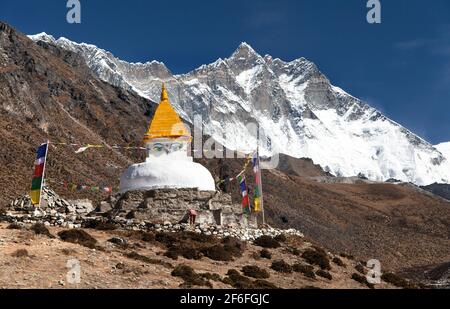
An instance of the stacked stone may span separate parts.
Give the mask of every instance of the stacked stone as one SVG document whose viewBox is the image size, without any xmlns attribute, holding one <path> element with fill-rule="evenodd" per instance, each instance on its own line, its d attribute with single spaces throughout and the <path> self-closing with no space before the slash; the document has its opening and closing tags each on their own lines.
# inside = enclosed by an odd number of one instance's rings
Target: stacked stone
<svg viewBox="0 0 450 309">
<path fill-rule="evenodd" d="M 189 231 L 210 236 L 215 236 L 221 238 L 230 237 L 234 237 L 244 241 L 252 241 L 262 236 L 266 236 L 275 237 L 280 235 L 304 237 L 302 233 L 297 230 L 293 229 L 282 230 L 271 227 L 259 228 L 248 228 L 240 226 L 220 226 L 204 224 L 199 224 L 192 226 L 183 223 L 177 224 L 173 224 L 170 222 L 166 222 L 162 224 L 156 224 L 144 221 L 140 222 L 137 220 L 128 220 L 118 217 L 117 217 L 112 221 L 119 226 L 125 229 L 152 231 L 170 233 L 174 232 Z"/>
<path fill-rule="evenodd" d="M 74 228 L 81 227 L 83 220 L 83 216 L 87 215 L 94 210 L 92 204 L 89 200 L 67 201 L 59 197 L 54 191 L 47 187 L 44 187 L 42 193 L 41 205 L 38 207 L 32 205 L 31 198 L 27 195 L 21 197 L 11 202 L 7 212 L 3 219 L 8 221 L 12 221 L 33 224 L 38 222 L 43 223 L 48 226 L 58 226 Z"/>
<path fill-rule="evenodd" d="M 191 227 L 186 224 L 171 224 L 167 222 L 163 225 L 154 225 L 154 230 L 162 232 L 174 232 L 186 230 L 197 232 L 195 233 L 211 236 L 215 236 L 220 238 L 229 237 L 234 237 L 244 241 L 252 241 L 262 236 L 268 236 L 275 237 L 282 234 L 287 235 L 291 235 L 301 237 L 305 237 L 302 233 L 294 229 L 283 230 L 270 227 L 262 228 L 248 228 L 236 226 L 234 227 L 228 227 L 202 224 Z"/>
<path fill-rule="evenodd" d="M 67 201 L 59 197 L 55 192 L 48 188 L 44 188 L 42 198 L 41 207 L 37 208 L 32 205 L 29 196 L 23 196 L 12 202 L 6 213 L 0 216 L 1 220 L 12 222 L 22 222 L 26 224 L 42 223 L 48 226 L 55 226 L 67 228 L 74 228 L 91 227 L 102 222 L 107 222 L 113 224 L 118 228 L 140 231 L 174 232 L 191 231 L 200 234 L 215 236 L 220 238 L 233 237 L 246 241 L 252 241 L 264 235 L 275 237 L 281 234 L 303 237 L 302 233 L 294 229 L 286 230 L 276 229 L 271 227 L 259 228 L 245 226 L 236 221 L 228 221 L 232 224 L 220 225 L 202 222 L 194 226 L 184 223 L 176 223 L 186 210 L 193 206 L 201 211 L 208 211 L 220 209 L 220 202 L 224 203 L 222 210 L 235 214 L 241 207 L 234 208 L 230 197 L 218 196 L 213 193 L 207 193 L 189 190 L 165 190 L 142 192 L 131 192 L 121 197 L 110 197 L 108 201 L 102 202 L 95 213 L 91 201 L 87 200 Z M 131 211 L 134 215 L 131 220 L 126 217 Z M 173 216 L 172 211 L 178 214 Z"/>
</svg>

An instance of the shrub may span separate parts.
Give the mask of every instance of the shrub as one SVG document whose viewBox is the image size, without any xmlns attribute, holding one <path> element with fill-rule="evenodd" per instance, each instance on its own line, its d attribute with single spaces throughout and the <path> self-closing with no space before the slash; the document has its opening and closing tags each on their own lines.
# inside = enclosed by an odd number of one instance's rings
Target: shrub
<svg viewBox="0 0 450 309">
<path fill-rule="evenodd" d="M 76 250 L 73 249 L 63 248 L 61 251 L 63 254 L 68 256 L 73 255 L 77 253 Z"/>
<path fill-rule="evenodd" d="M 393 273 L 386 273 L 381 276 L 381 278 L 382 280 L 395 286 L 398 287 L 406 289 L 411 289 L 416 288 L 415 286 L 406 280 L 397 275 Z"/>
<path fill-rule="evenodd" d="M 130 211 L 130 213 L 129 211 L 125 218 L 129 220 L 134 219 L 136 218 L 135 213 L 134 211 Z"/>
<path fill-rule="evenodd" d="M 218 261 L 232 261 L 233 257 L 231 252 L 226 250 L 223 245 L 214 245 L 216 246 L 207 247 L 202 249 L 201 252 L 205 256 L 213 260 Z"/>
<path fill-rule="evenodd" d="M 240 275 L 239 271 L 238 271 L 234 269 L 230 269 L 229 271 L 228 269 L 227 275 L 229 276 L 236 275 Z"/>
<path fill-rule="evenodd" d="M 342 260 L 338 257 L 334 257 L 332 260 L 332 262 L 341 267 L 346 267 L 346 266 Z"/>
<path fill-rule="evenodd" d="M 205 244 L 206 243 L 215 243 L 217 240 L 214 236 L 210 235 L 201 234 L 193 232 L 188 231 L 180 234 L 181 233 L 174 234 L 178 236 L 178 238 L 186 240 L 186 239 L 189 240 L 196 242 Z"/>
<path fill-rule="evenodd" d="M 356 270 L 360 273 L 364 275 L 368 274 L 367 273 L 365 268 L 362 264 L 358 264 L 355 266 L 355 270 Z"/>
<path fill-rule="evenodd" d="M 282 260 L 276 260 L 278 261 L 274 261 L 271 266 L 272 269 L 278 272 L 285 273 L 292 273 L 292 267 L 284 261 Z"/>
<path fill-rule="evenodd" d="M 302 258 L 304 258 L 309 264 L 318 266 L 323 270 L 330 270 L 331 268 L 330 261 L 327 254 L 322 250 L 316 250 L 308 249 L 302 254 Z"/>
<path fill-rule="evenodd" d="M 20 224 L 16 222 L 13 222 L 15 223 L 10 223 L 12 224 L 8 225 L 7 229 L 14 230 L 19 230 L 23 229 L 23 226 Z"/>
<path fill-rule="evenodd" d="M 155 235 L 152 233 L 147 232 L 144 232 L 140 235 L 140 239 L 145 242 L 151 242 L 155 241 Z"/>
<path fill-rule="evenodd" d="M 195 272 L 192 267 L 184 265 L 179 265 L 172 271 L 171 275 L 175 277 L 179 277 L 183 279 L 184 281 L 184 285 L 188 287 L 195 286 L 201 286 L 212 287 L 211 283 L 203 277 Z"/>
<path fill-rule="evenodd" d="M 13 257 L 20 258 L 28 257 L 29 255 L 27 250 L 25 249 L 20 249 L 18 250 L 13 253 L 12 254 Z"/>
<path fill-rule="evenodd" d="M 148 264 L 159 265 L 163 266 L 170 269 L 173 268 L 173 265 L 169 263 L 159 260 L 150 258 L 139 254 L 138 253 L 133 251 L 134 252 L 132 252 L 125 254 L 126 257 L 131 259 L 143 262 Z"/>
<path fill-rule="evenodd" d="M 296 256 L 299 256 L 301 252 L 300 251 L 300 250 L 294 247 L 288 247 L 286 250 L 287 252 Z"/>
<path fill-rule="evenodd" d="M 233 269 L 228 271 L 227 277 L 222 280 L 222 282 L 231 286 L 237 289 L 277 289 L 278 287 L 271 283 L 265 280 L 258 279 L 254 281 L 242 275 L 236 270 Z"/>
<path fill-rule="evenodd" d="M 283 234 L 279 234 L 281 235 L 276 236 L 274 239 L 279 242 L 283 243 L 287 241 L 287 239 L 285 235 Z"/>
<path fill-rule="evenodd" d="M 97 230 L 104 231 L 112 231 L 117 229 L 116 225 L 110 222 L 100 222 L 96 225 L 95 229 Z"/>
<path fill-rule="evenodd" d="M 171 246 L 168 250 L 164 255 L 172 259 L 177 260 L 179 256 L 181 256 L 187 259 L 192 260 L 197 260 L 201 259 L 203 255 L 197 250 L 193 248 L 181 247 L 175 246 Z"/>
<path fill-rule="evenodd" d="M 318 270 L 316 273 L 317 276 L 328 279 L 328 280 L 332 280 L 332 276 L 329 272 L 322 270 Z"/>
<path fill-rule="evenodd" d="M 82 230 L 76 229 L 72 230 L 68 230 L 59 232 L 58 235 L 63 241 L 81 245 L 89 248 L 92 249 L 96 248 L 97 244 L 97 240 L 86 232 Z"/>
<path fill-rule="evenodd" d="M 87 220 L 83 223 L 83 227 L 89 229 L 94 229 L 98 230 L 105 231 L 115 230 L 116 228 L 115 224 L 114 224 L 110 222 L 106 222 L 95 220 Z"/>
<path fill-rule="evenodd" d="M 258 279 L 253 282 L 253 288 L 256 289 L 280 289 L 275 285 L 265 280 Z"/>
<path fill-rule="evenodd" d="M 114 238 L 110 238 L 107 242 L 112 243 L 121 247 L 127 247 L 127 241 L 125 239 L 118 237 L 112 237 Z"/>
<path fill-rule="evenodd" d="M 50 238 L 55 238 L 50 232 L 47 227 L 43 224 L 39 223 L 35 223 L 31 228 L 32 231 L 37 235 L 42 235 L 46 236 Z"/>
<path fill-rule="evenodd" d="M 155 233 L 151 232 L 137 231 L 133 231 L 127 230 L 122 233 L 123 236 L 137 240 L 151 243 L 155 242 Z"/>
<path fill-rule="evenodd" d="M 241 275 L 237 270 L 232 270 L 227 271 L 227 277 L 222 281 L 226 284 L 228 284 L 237 289 L 252 289 L 254 288 L 253 281 L 250 279 L 246 277 Z"/>
<path fill-rule="evenodd" d="M 374 285 L 368 282 L 366 277 L 361 275 L 357 273 L 354 273 L 351 278 L 355 281 L 356 281 L 372 289 L 374 288 Z"/>
<path fill-rule="evenodd" d="M 230 252 L 232 256 L 237 257 L 241 257 L 246 247 L 245 243 L 236 238 L 228 237 L 227 237 L 223 239 L 222 243 L 226 251 Z"/>
<path fill-rule="evenodd" d="M 301 273 L 308 278 L 314 279 L 316 278 L 316 274 L 314 272 L 314 267 L 310 265 L 305 265 L 298 263 L 293 265 L 293 271 Z"/>
<path fill-rule="evenodd" d="M 279 242 L 273 238 L 269 236 L 264 235 L 256 239 L 254 242 L 255 245 L 265 248 L 278 248 L 281 246 Z"/>
<path fill-rule="evenodd" d="M 260 251 L 260 257 L 266 259 L 270 259 L 268 260 L 272 259 L 272 255 L 270 251 L 266 249 L 264 249 Z"/>
<path fill-rule="evenodd" d="M 155 235 L 155 239 L 156 241 L 165 245 L 168 247 L 172 246 L 173 244 L 177 242 L 177 239 L 175 235 L 166 233 L 158 233 Z"/>
<path fill-rule="evenodd" d="M 211 273 L 204 273 L 200 275 L 207 280 L 213 280 L 211 281 L 221 282 L 222 280 L 222 279 L 219 274 L 213 273 L 215 274 Z"/>
<path fill-rule="evenodd" d="M 270 277 L 270 275 L 268 271 L 257 266 L 245 266 L 242 268 L 242 272 L 245 276 L 257 279 L 266 279 Z"/>
</svg>

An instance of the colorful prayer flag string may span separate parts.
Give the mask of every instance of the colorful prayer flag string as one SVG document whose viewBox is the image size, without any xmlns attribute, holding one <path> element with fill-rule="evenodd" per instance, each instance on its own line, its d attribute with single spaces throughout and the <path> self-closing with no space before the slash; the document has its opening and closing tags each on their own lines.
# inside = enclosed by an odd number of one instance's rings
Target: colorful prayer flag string
<svg viewBox="0 0 450 309">
<path fill-rule="evenodd" d="M 89 191 L 94 193 L 96 192 L 113 193 L 115 188 L 112 186 L 91 186 L 80 184 L 72 183 L 65 181 L 63 182 L 55 182 L 55 183 L 63 186 L 63 188 L 69 191 L 75 192 Z M 53 181 L 49 180 L 45 181 L 51 182 Z"/>
<path fill-rule="evenodd" d="M 241 176 L 245 174 L 247 170 L 249 165 L 252 161 L 252 159 L 253 153 L 252 156 L 249 156 L 246 161 L 242 170 L 238 175 L 234 177 L 230 177 L 226 179 L 220 180 L 216 185 L 218 186 L 224 183 L 228 183 L 234 181 L 234 180 L 238 180 L 239 176 Z"/>
<path fill-rule="evenodd" d="M 59 143 L 51 143 L 52 145 L 59 146 L 64 146 L 77 147 L 76 151 L 75 149 L 75 154 L 80 154 L 86 152 L 87 150 L 96 148 L 99 149 L 108 149 L 106 148 L 113 149 L 134 150 L 146 150 L 146 148 L 144 147 L 126 146 L 112 145 L 114 146 L 104 145 L 98 145 L 86 144 L 66 143 L 63 142 Z"/>
</svg>

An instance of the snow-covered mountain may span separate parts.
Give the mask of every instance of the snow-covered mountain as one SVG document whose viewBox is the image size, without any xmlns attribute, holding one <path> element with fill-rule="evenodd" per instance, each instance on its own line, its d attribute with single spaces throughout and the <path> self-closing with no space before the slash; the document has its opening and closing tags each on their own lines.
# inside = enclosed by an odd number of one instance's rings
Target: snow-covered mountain
<svg viewBox="0 0 450 309">
<path fill-rule="evenodd" d="M 93 45 L 75 43 L 64 38 L 57 39 L 44 33 L 29 37 L 36 41 L 41 40 L 49 42 L 82 55 L 91 69 L 102 79 L 116 86 L 133 90 L 147 98 L 157 102 L 160 92 L 161 82 L 165 82 L 171 96 L 171 101 L 179 113 L 187 120 L 193 122 L 194 115 L 201 115 L 205 132 L 230 149 L 247 151 L 256 147 L 255 137 L 251 135 L 246 126 L 249 122 L 257 122 L 269 141 L 263 147 L 263 154 L 268 155 L 278 152 L 292 156 L 310 158 L 336 176 L 364 175 L 370 179 L 382 181 L 393 178 L 422 185 L 433 183 L 450 183 L 450 153 L 446 157 L 435 147 L 400 125 L 384 116 L 380 112 L 335 86 L 321 73 L 315 64 L 303 58 L 288 62 L 267 55 L 263 57 L 256 52 L 247 43 L 242 43 L 231 56 L 182 75 L 173 75 L 163 63 L 155 61 L 144 63 L 129 63 L 116 58 L 112 54 Z"/>
<path fill-rule="evenodd" d="M 447 143 L 442 143 L 435 146 L 436 149 L 441 152 L 444 156 L 445 157 L 449 160 L 450 160 L 450 142 L 445 142 Z"/>
</svg>

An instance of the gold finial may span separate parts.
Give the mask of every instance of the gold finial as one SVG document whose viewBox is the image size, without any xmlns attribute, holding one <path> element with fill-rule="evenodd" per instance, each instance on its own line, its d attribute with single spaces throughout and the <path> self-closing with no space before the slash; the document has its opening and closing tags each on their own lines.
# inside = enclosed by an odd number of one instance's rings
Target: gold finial
<svg viewBox="0 0 450 309">
<path fill-rule="evenodd" d="M 162 83 L 161 101 L 161 102 L 168 101 L 169 99 L 167 91 L 165 87 L 165 85 L 166 84 Z"/>
<path fill-rule="evenodd" d="M 147 132 L 144 137 L 144 144 L 158 138 L 165 138 L 176 139 L 182 137 L 191 137 L 190 133 L 186 126 L 184 125 L 179 116 L 173 108 L 170 103 L 168 93 L 166 89 L 164 83 L 162 86 L 161 101 L 154 115 L 153 119 Z"/>
</svg>

